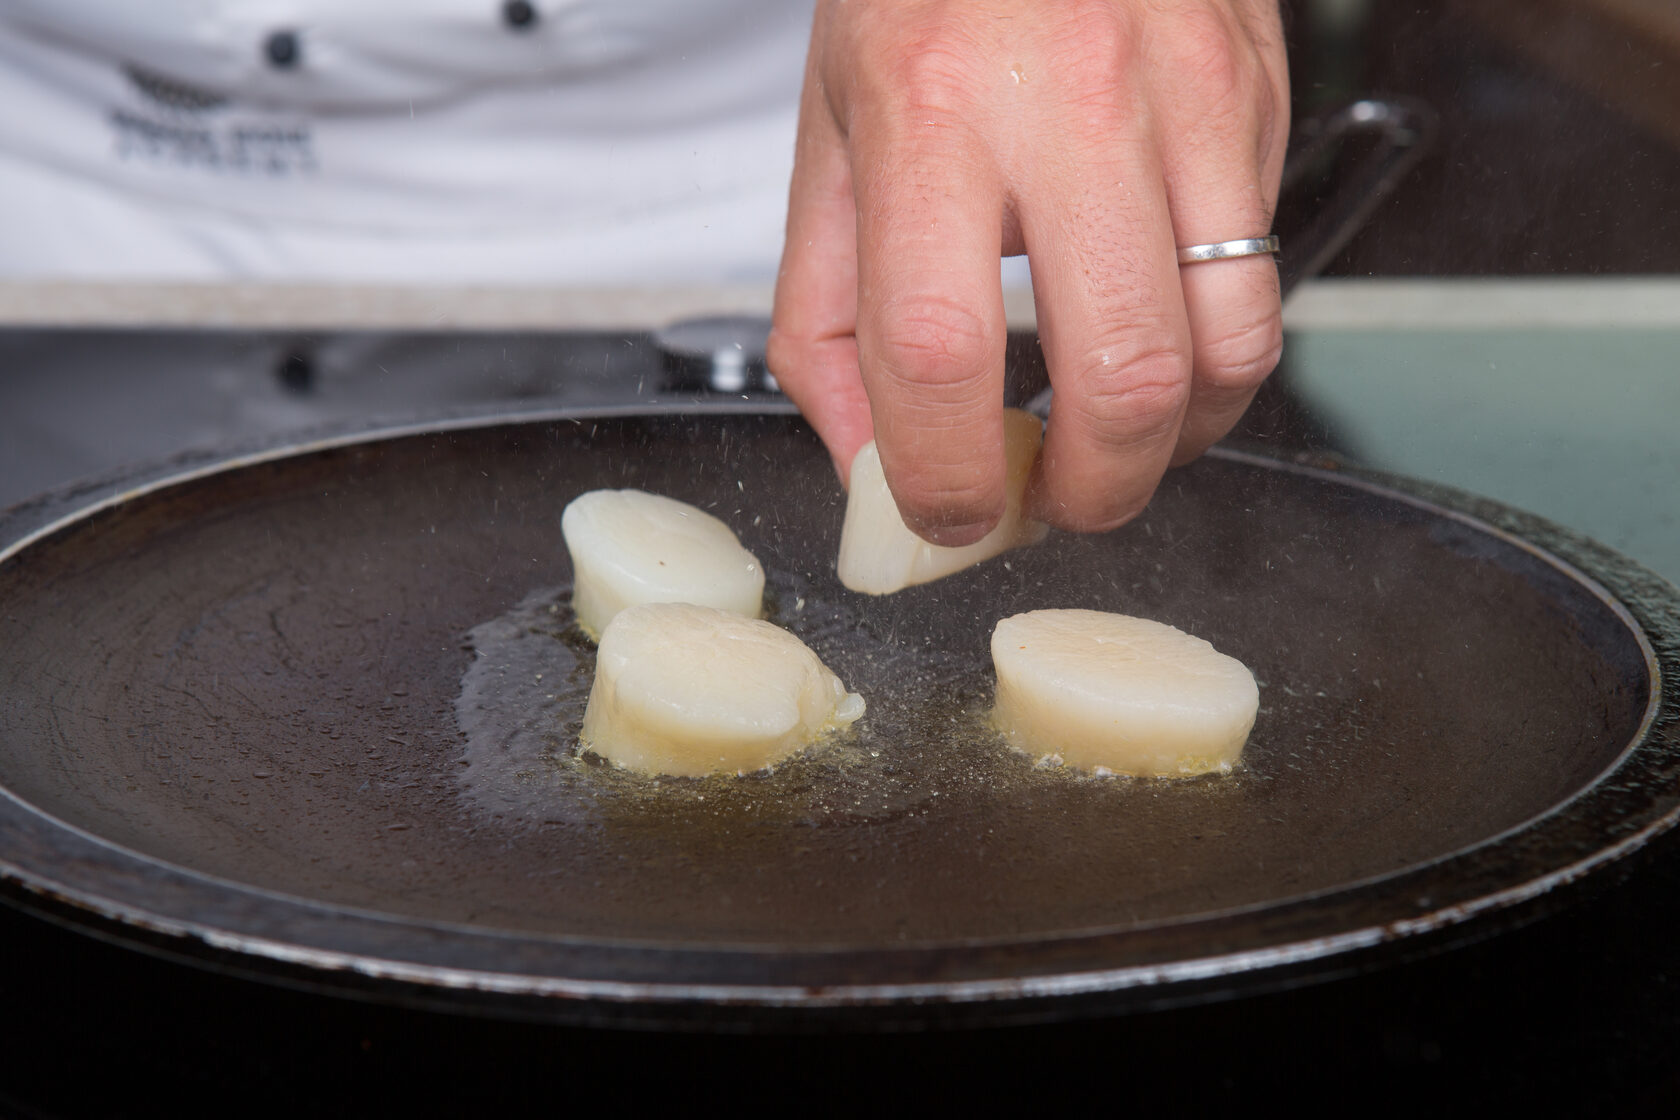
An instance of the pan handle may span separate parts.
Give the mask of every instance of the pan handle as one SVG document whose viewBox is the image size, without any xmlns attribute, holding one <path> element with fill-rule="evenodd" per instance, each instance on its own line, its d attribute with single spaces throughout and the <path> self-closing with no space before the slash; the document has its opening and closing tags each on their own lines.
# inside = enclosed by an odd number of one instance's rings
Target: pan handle
<svg viewBox="0 0 1680 1120">
<path fill-rule="evenodd" d="M 1293 148 L 1285 164 L 1274 225 L 1284 249 L 1279 258 L 1280 288 L 1285 301 L 1301 280 L 1317 274 L 1335 258 L 1387 197 L 1430 149 L 1437 131 L 1437 119 L 1431 108 L 1414 98 L 1367 98 L 1299 123 L 1292 136 Z M 1368 149 L 1350 157 L 1344 151 L 1350 144 L 1369 140 Z"/>
<path fill-rule="evenodd" d="M 1317 274 L 1335 258 L 1388 196 L 1429 150 L 1437 129 L 1437 117 L 1427 105 L 1410 97 L 1363 99 L 1297 123 L 1291 137 L 1292 147 L 1284 168 L 1273 227 L 1282 248 L 1277 256 L 1281 296 L 1286 301 L 1301 280 Z M 1047 417 L 1053 390 L 1045 383 L 1022 407 L 1042 417 Z"/>
</svg>

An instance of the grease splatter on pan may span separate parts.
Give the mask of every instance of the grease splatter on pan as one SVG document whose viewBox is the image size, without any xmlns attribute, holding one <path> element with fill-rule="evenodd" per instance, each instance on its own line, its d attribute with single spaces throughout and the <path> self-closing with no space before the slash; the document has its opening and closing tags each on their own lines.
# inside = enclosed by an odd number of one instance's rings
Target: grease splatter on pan
<svg viewBox="0 0 1680 1120">
<path fill-rule="evenodd" d="M 578 737 L 594 673 L 595 648 L 572 617 L 567 586 L 535 590 L 504 615 L 475 626 L 467 636 L 475 655 L 463 679 L 455 711 L 467 745 L 462 775 L 464 794 L 477 811 L 512 821 L 584 824 L 627 813 L 697 813 L 808 827 L 885 819 L 926 810 L 937 798 L 992 792 L 1012 783 L 1071 779 L 1042 773 L 985 725 L 992 680 L 982 652 L 904 644 L 876 631 L 841 603 L 814 597 L 800 579 L 772 572 L 766 617 L 801 637 L 852 689 L 863 690 L 870 707 L 860 722 L 771 769 L 749 774 L 685 778 L 636 774 L 617 767 L 581 747 Z"/>
<path fill-rule="evenodd" d="M 906 756 L 911 726 L 939 717 L 878 689 L 862 725 L 830 737 L 772 769 L 749 774 L 686 778 L 642 775 L 618 768 L 583 748 L 577 740 L 594 673 L 595 648 L 574 621 L 566 587 L 535 590 L 506 614 L 474 627 L 467 636 L 476 654 L 464 677 L 455 710 L 467 743 L 463 782 L 467 798 L 480 810 L 511 819 L 584 822 L 623 812 L 701 812 L 808 826 L 889 818 L 916 811 L 932 799 L 943 775 Z M 801 596 L 785 575 L 769 600 L 768 619 L 793 631 L 849 683 L 865 675 L 873 682 L 915 679 L 917 695 L 941 697 L 940 716 L 971 728 L 972 738 L 983 738 L 983 708 L 989 697 L 964 684 L 954 664 L 913 657 L 888 642 L 868 639 L 838 607 Z M 993 743 L 986 754 L 1001 753 Z"/>
</svg>

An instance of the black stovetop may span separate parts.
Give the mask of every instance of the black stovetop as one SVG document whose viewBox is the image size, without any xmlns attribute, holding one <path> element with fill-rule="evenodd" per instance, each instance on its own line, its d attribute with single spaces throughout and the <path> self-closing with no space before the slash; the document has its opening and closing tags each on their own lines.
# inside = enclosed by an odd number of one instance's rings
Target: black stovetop
<svg viewBox="0 0 1680 1120">
<path fill-rule="evenodd" d="M 830 1116 L 887 1110 L 1171 1107 L 1176 1114 L 1231 1109 L 1270 1097 L 1311 1111 L 1333 1108 L 1359 1114 L 1466 1115 L 1504 1103 L 1561 1115 L 1673 1115 L 1680 1102 L 1680 959 L 1672 934 L 1680 917 L 1680 854 L 1669 843 L 1621 885 L 1529 927 L 1383 971 L 1235 1001 L 1096 1021 L 914 1035 L 769 1037 L 639 1034 L 492 1021 L 364 1004 L 214 974 L 115 947 L 0 908 L 0 1000 L 10 1022 L 0 1106 L 19 1115 L 145 1115 L 164 1109 L 187 1114 L 385 1115 L 399 1112 L 487 1114 L 574 1106 L 587 1086 L 601 1085 L 626 1103 L 652 1094 Z"/>
</svg>

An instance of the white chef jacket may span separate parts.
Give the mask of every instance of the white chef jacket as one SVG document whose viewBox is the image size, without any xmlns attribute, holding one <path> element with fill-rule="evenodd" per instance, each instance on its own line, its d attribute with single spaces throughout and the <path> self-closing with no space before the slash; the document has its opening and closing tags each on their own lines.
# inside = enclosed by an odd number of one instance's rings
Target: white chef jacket
<svg viewBox="0 0 1680 1120">
<path fill-rule="evenodd" d="M 5 0 L 0 5 L 0 276 L 204 280 L 232 278 L 382 282 L 615 284 L 769 280 L 779 259 L 802 68 L 813 0 L 532 0 L 524 7 L 499 0 Z"/>
</svg>

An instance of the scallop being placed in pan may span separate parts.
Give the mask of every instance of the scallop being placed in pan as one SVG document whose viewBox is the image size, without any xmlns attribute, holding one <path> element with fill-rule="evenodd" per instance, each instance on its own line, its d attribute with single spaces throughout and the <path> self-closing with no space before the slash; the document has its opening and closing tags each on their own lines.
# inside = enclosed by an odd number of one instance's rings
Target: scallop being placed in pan
<svg viewBox="0 0 1680 1120">
<path fill-rule="evenodd" d="M 992 652 L 998 681 L 992 722 L 1015 746 L 1036 757 L 1057 756 L 1069 766 L 1145 776 L 1188 775 L 1230 769 L 1239 758 L 1258 713 L 1258 689 L 1253 676 L 1241 662 L 1214 649 L 1209 643 L 1160 622 L 1091 610 L 1038 610 L 1002 619 L 993 631 Z"/>
<path fill-rule="evenodd" d="M 877 448 L 871 441 L 857 454 L 851 469 L 849 491 L 836 570 L 843 585 L 854 591 L 882 595 L 954 574 L 1010 549 L 1039 542 L 1048 534 L 1048 527 L 1025 516 L 1023 495 L 1042 440 L 1042 424 L 1037 417 L 1016 408 L 1004 411 L 1006 471 L 1006 508 L 998 525 L 979 541 L 960 547 L 942 547 L 923 540 L 906 525 L 887 484 Z"/>
<path fill-rule="evenodd" d="M 580 737 L 592 751 L 629 769 L 690 777 L 713 772 L 743 773 L 763 769 L 862 716 L 865 705 L 801 640 L 771 623 L 712 608 L 664 602 L 625 608 L 601 635 L 595 675 Z"/>
<path fill-rule="evenodd" d="M 590 636 L 598 638 L 618 612 L 637 603 L 684 602 L 723 609 L 751 619 L 762 616 L 763 568 L 724 522 L 704 511 L 677 500 L 637 490 L 597 490 L 580 495 L 565 508 L 561 527 L 574 569 L 573 607 L 579 623 Z"/>
</svg>

